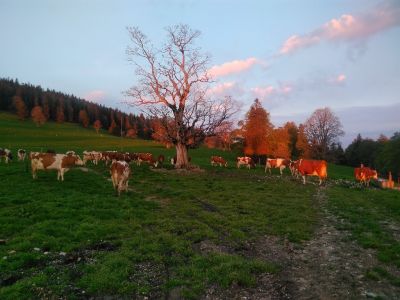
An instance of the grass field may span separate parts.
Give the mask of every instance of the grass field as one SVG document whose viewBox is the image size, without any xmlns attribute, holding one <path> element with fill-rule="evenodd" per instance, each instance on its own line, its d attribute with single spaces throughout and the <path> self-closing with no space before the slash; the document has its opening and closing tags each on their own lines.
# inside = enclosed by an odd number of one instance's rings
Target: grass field
<svg viewBox="0 0 400 300">
<path fill-rule="evenodd" d="M 303 185 L 287 174 L 281 179 L 276 171 L 272 176 L 265 176 L 262 166 L 255 170 L 237 169 L 234 164 L 235 153 L 200 148 L 189 152 L 193 163 L 200 166 L 204 172 L 181 174 L 167 170 L 154 171 L 147 166 L 132 165 L 133 174 L 129 192 L 116 197 L 111 184 L 108 170 L 104 165 L 90 166 L 87 172 L 77 169 L 66 172 L 65 182 L 57 182 L 55 172 L 40 172 L 38 180 L 32 180 L 28 164 L 15 161 L 7 165 L 0 163 L 0 238 L 6 242 L 0 246 L 0 299 L 47 298 L 61 296 L 71 299 L 86 297 L 134 297 L 166 298 L 177 293 L 185 298 L 199 298 L 210 285 L 227 288 L 234 284 L 244 287 L 254 286 L 262 273 L 278 274 L 285 266 L 248 254 L 247 245 L 265 235 L 286 239 L 300 247 L 305 240 L 310 240 L 319 221 L 320 209 L 314 198 L 317 188 L 314 184 Z M 400 223 L 400 192 L 371 190 L 328 185 L 329 208 L 339 217 L 347 220 L 345 229 L 352 231 L 352 237 L 363 246 L 377 249 L 377 255 L 384 265 L 400 268 L 399 244 L 390 228 Z M 38 128 L 29 121 L 20 122 L 12 115 L 0 113 L 0 147 L 7 147 L 15 152 L 19 148 L 37 151 L 54 149 L 58 152 L 92 150 L 149 151 L 156 155 L 163 153 L 167 158 L 175 153 L 151 141 L 131 140 L 110 136 L 104 132 L 97 135 L 93 129 L 83 129 L 75 124 L 47 124 Z M 369 272 L 369 280 L 387 280 L 390 284 L 397 285 L 399 278 L 382 267 Z M 352 168 L 340 166 L 329 166 L 329 177 L 333 179 L 352 179 Z M 209 166 L 209 157 L 215 154 L 228 158 L 229 168 L 218 168 Z"/>
</svg>

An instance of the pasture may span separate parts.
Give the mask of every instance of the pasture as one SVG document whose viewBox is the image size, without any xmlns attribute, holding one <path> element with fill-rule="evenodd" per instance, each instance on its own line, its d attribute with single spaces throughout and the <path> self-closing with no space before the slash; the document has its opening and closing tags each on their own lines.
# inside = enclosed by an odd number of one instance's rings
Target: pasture
<svg viewBox="0 0 400 300">
<path fill-rule="evenodd" d="M 323 298 L 324 293 L 342 298 L 373 295 L 392 298 L 400 294 L 400 193 L 373 188 L 365 189 L 352 184 L 352 168 L 330 165 L 328 171 L 328 181 L 321 187 L 316 186 L 316 179 L 305 185 L 285 172 L 281 178 L 275 169 L 272 175 L 265 175 L 263 165 L 251 170 L 235 168 L 234 159 L 238 154 L 203 148 L 189 151 L 193 163 L 203 169 L 195 172 L 177 172 L 167 165 L 160 169 L 152 169 L 147 165 L 137 166 L 133 164 L 129 191 L 117 197 L 109 180 L 109 169 L 101 162 L 97 167 L 89 163 L 86 169 L 73 169 L 66 173 L 64 182 L 57 181 L 55 172 L 39 172 L 37 181 L 32 179 L 29 162 L 16 162 L 16 149 L 21 148 L 31 151 L 55 150 L 59 153 L 74 149 L 79 155 L 84 150 L 112 150 L 164 154 L 167 159 L 175 154 L 173 149 L 168 150 L 153 141 L 123 139 L 72 124 L 46 124 L 39 128 L 29 121 L 20 122 L 12 115 L 0 113 L 0 146 L 13 150 L 14 162 L 0 165 L 0 299 L 60 298 L 77 299 L 87 298 L 168 299 L 218 298 L 223 299 L 245 296 L 253 299 L 274 298 Z M 228 168 L 212 167 L 209 162 L 210 155 L 221 155 L 229 161 Z M 370 255 L 369 263 L 364 263 L 364 255 Z M 349 269 L 345 269 L 343 262 L 349 262 Z"/>
</svg>

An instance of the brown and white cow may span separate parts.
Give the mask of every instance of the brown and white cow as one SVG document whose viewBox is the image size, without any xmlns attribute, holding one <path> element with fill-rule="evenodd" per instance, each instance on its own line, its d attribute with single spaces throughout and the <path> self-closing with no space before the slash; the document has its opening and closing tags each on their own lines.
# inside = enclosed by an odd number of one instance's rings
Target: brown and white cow
<svg viewBox="0 0 400 300">
<path fill-rule="evenodd" d="M 244 165 L 249 169 L 254 166 L 255 166 L 255 164 L 251 157 L 250 157 L 244 156 L 246 157 L 237 157 L 237 168 L 240 168 L 241 165 Z"/>
<path fill-rule="evenodd" d="M 18 161 L 24 161 L 26 156 L 26 151 L 23 149 L 18 149 L 17 153 L 18 159 Z"/>
<path fill-rule="evenodd" d="M 6 164 L 13 159 L 12 153 L 11 150 L 7 149 L 4 149 L 0 148 L 0 161 L 1 163 L 3 157 L 4 159 Z"/>
<path fill-rule="evenodd" d="M 377 171 L 372 169 L 368 167 L 364 167 L 362 164 L 361 167 L 357 168 L 354 169 L 354 174 L 357 181 L 359 181 L 367 186 L 369 186 L 369 183 L 371 179 L 378 179 L 378 176 Z"/>
<path fill-rule="evenodd" d="M 114 160 L 111 165 L 111 167 L 110 171 L 112 183 L 114 188 L 117 192 L 119 197 L 122 190 L 128 191 L 128 183 L 131 172 L 129 165 L 130 164 L 125 161 L 118 161 Z"/>
<path fill-rule="evenodd" d="M 83 161 L 85 165 L 87 161 L 91 161 L 94 165 L 97 165 L 99 160 L 103 159 L 102 158 L 102 154 L 101 152 L 93 151 L 83 151 Z"/>
<path fill-rule="evenodd" d="M 302 176 L 304 185 L 306 182 L 306 176 L 318 176 L 320 181 L 319 180 L 319 185 L 323 184 L 322 183 L 322 180 L 327 178 L 327 162 L 323 160 L 315 160 L 301 159 L 299 160 L 298 171 L 301 176 Z"/>
<path fill-rule="evenodd" d="M 270 174 L 271 174 L 271 169 L 274 168 L 278 168 L 280 172 L 281 176 L 283 173 L 283 171 L 285 168 L 290 166 L 290 160 L 279 158 L 275 159 L 271 159 L 267 158 L 265 167 L 265 171 L 266 173 L 268 169 Z"/>
<path fill-rule="evenodd" d="M 83 162 L 78 155 L 55 154 L 51 153 L 45 153 L 31 152 L 30 155 L 31 161 L 32 175 L 34 179 L 37 178 L 37 170 L 57 170 L 57 180 L 64 181 L 64 173 L 68 171 L 72 167 L 76 165 L 83 165 Z"/>
<path fill-rule="evenodd" d="M 144 162 L 154 166 L 155 167 L 159 166 L 158 165 L 158 161 L 154 159 L 152 154 L 150 153 L 136 153 L 137 155 L 137 165 L 140 166 L 142 162 Z"/>
<path fill-rule="evenodd" d="M 227 167 L 228 163 L 225 159 L 220 156 L 211 156 L 211 165 L 214 166 L 218 166 L 218 164 L 221 168 L 223 166 Z"/>
</svg>

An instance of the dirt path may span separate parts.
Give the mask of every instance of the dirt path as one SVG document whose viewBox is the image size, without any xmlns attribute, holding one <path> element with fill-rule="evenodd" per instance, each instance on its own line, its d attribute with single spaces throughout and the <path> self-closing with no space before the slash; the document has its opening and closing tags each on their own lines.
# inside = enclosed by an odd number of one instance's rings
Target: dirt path
<svg viewBox="0 0 400 300">
<path fill-rule="evenodd" d="M 272 237 L 265 236 L 249 246 L 240 253 L 245 256 L 254 257 L 279 264 L 284 269 L 277 275 L 266 275 L 259 278 L 255 288 L 243 288 L 234 286 L 227 290 L 221 291 L 212 286 L 208 291 L 204 299 L 364 299 L 368 298 L 391 299 L 400 299 L 400 288 L 392 286 L 387 282 L 370 280 L 364 277 L 367 271 L 381 264 L 376 258 L 374 251 L 360 247 L 356 242 L 351 240 L 349 232 L 336 230 L 337 225 L 344 221 L 339 220 L 329 212 L 327 208 L 326 187 L 320 187 L 314 196 L 320 212 L 319 223 L 313 239 L 303 244 L 296 249 L 294 245 L 284 240 Z"/>
</svg>

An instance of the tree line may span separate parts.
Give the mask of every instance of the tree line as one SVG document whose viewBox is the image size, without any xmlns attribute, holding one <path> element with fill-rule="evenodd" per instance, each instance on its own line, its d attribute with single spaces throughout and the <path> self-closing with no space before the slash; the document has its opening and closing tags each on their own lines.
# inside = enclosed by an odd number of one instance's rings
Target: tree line
<svg viewBox="0 0 400 300">
<path fill-rule="evenodd" d="M 0 110 L 7 111 L 16 114 L 21 121 L 31 117 L 34 122 L 39 126 L 47 121 L 52 121 L 60 123 L 66 122 L 79 123 L 84 127 L 93 127 L 98 133 L 100 129 L 106 130 L 110 133 L 117 136 L 121 135 L 132 138 L 137 137 L 144 139 L 151 139 L 153 132 L 152 125 L 153 121 L 142 114 L 138 115 L 124 113 L 118 110 L 84 100 L 72 95 L 47 89 L 45 90 L 40 86 L 36 86 L 31 84 L 19 83 L 17 79 L 0 78 Z"/>
</svg>

